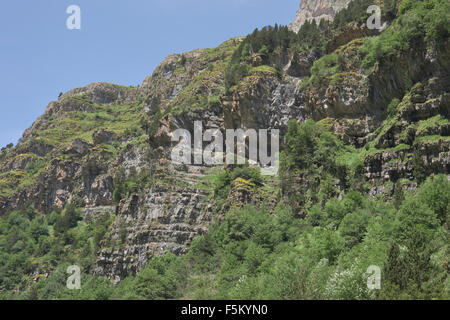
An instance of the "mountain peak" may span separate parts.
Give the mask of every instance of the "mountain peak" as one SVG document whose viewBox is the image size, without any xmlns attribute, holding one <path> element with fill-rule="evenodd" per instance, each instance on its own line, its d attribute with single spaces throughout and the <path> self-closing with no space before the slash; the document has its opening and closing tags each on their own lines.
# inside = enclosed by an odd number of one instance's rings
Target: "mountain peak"
<svg viewBox="0 0 450 320">
<path fill-rule="evenodd" d="M 334 16 L 341 10 L 347 7 L 347 5 L 353 0 L 302 0 L 300 4 L 300 8 L 297 12 L 295 20 L 288 26 L 293 32 L 298 32 L 300 28 L 306 21 L 310 21 L 314 20 L 318 23 L 323 19 L 329 20 L 333 20 Z"/>
</svg>

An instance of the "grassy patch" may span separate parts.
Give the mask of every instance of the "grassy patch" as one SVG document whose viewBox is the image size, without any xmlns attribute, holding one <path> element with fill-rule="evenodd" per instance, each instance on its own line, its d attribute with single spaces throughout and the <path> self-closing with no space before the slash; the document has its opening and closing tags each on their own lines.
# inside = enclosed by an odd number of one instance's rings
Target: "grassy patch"
<svg viewBox="0 0 450 320">
<path fill-rule="evenodd" d="M 420 121 L 418 127 L 417 132 L 417 136 L 424 136 L 428 135 L 428 132 L 436 130 L 437 129 L 438 131 L 440 126 L 447 125 L 449 122 L 449 120 L 445 118 L 440 115 L 437 115 L 437 116 L 430 118 L 426 120 Z"/>
</svg>

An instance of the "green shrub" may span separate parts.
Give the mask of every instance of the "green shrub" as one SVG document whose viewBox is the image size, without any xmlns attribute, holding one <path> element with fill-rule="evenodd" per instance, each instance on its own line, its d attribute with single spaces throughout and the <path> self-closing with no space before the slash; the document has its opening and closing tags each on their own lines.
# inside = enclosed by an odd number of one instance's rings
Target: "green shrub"
<svg viewBox="0 0 450 320">
<path fill-rule="evenodd" d="M 450 18 L 450 3 L 446 0 L 429 0 L 419 1 L 410 0 L 402 2 L 399 12 L 400 16 L 394 21 L 392 25 L 379 36 L 372 38 L 368 38 L 361 49 L 361 53 L 365 56 L 362 62 L 362 67 L 370 72 L 381 61 L 397 55 L 410 49 L 413 49 L 425 41 L 433 41 L 437 43 L 448 38 L 450 31 L 450 26 L 447 22 Z"/>
<path fill-rule="evenodd" d="M 341 69 L 339 61 L 339 56 L 336 54 L 330 54 L 326 55 L 320 59 L 314 61 L 313 67 L 311 69 L 311 74 L 310 83 L 317 84 L 322 79 L 334 74 L 338 73 Z"/>
<path fill-rule="evenodd" d="M 60 233 L 64 233 L 73 228 L 77 226 L 79 220 L 81 219 L 80 212 L 74 205 L 69 203 L 65 208 L 62 213 L 61 215 L 56 222 L 54 228 L 55 232 Z"/>
<path fill-rule="evenodd" d="M 430 177 L 420 188 L 418 192 L 418 196 L 421 202 L 433 210 L 439 220 L 443 224 L 447 221 L 450 210 L 450 182 L 446 175 L 437 175 L 439 176 Z"/>
</svg>

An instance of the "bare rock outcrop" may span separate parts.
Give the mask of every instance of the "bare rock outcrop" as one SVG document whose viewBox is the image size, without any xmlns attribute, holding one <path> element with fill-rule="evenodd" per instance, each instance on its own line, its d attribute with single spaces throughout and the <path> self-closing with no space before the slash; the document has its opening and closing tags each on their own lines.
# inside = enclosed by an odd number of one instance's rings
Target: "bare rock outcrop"
<svg viewBox="0 0 450 320">
<path fill-rule="evenodd" d="M 297 13 L 295 20 L 288 26 L 292 31 L 297 32 L 299 31 L 301 26 L 307 21 L 311 22 L 313 20 L 317 21 L 315 22 L 320 24 L 320 20 L 324 19 L 329 21 L 333 19 L 336 14 L 341 10 L 347 7 L 347 5 L 353 0 L 302 0 L 300 4 L 300 8 Z"/>
</svg>

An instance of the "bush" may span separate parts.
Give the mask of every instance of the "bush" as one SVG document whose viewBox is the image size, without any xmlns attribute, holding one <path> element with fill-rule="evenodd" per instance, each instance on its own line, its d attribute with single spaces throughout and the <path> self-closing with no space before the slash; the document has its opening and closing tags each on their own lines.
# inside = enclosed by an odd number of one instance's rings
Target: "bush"
<svg viewBox="0 0 450 320">
<path fill-rule="evenodd" d="M 433 210 L 439 220 L 443 224 L 447 221 L 450 210 L 450 182 L 445 174 L 432 177 L 428 178 L 426 182 L 419 188 L 418 195 L 419 201 L 427 206 Z"/>
<path fill-rule="evenodd" d="M 398 243 L 402 244 L 408 247 L 411 246 L 411 241 L 417 236 L 422 238 L 426 241 L 432 241 L 436 235 L 436 231 L 440 225 L 437 215 L 424 203 L 417 198 L 409 196 L 402 205 L 397 215 L 395 232 Z"/>
<path fill-rule="evenodd" d="M 341 67 L 339 61 L 339 56 L 336 54 L 330 54 L 326 55 L 320 59 L 314 61 L 313 67 L 311 69 L 311 74 L 310 83 L 318 84 L 320 80 L 324 78 L 337 73 L 341 71 Z"/>
<path fill-rule="evenodd" d="M 150 261 L 149 265 L 138 274 L 130 287 L 139 298 L 148 300 L 169 299 L 177 298 L 177 288 L 181 279 L 178 279 L 176 274 L 173 268 L 178 261 L 176 256 L 172 254 L 167 254 L 160 257 L 155 257 Z"/>
<path fill-rule="evenodd" d="M 65 208 L 55 224 L 54 229 L 56 233 L 64 233 L 73 228 L 77 226 L 78 222 L 81 218 L 81 216 L 80 212 L 73 204 L 69 203 Z"/>
<path fill-rule="evenodd" d="M 369 224 L 370 215 L 367 211 L 363 210 L 359 210 L 346 215 L 343 219 L 339 227 L 339 233 L 343 238 L 345 242 L 346 247 L 350 249 L 356 245 L 362 242 L 366 234 L 368 224 Z"/>
<path fill-rule="evenodd" d="M 263 182 L 261 175 L 258 169 L 252 167 L 247 164 L 247 165 L 238 166 L 234 167 L 227 167 L 215 174 L 212 178 L 213 191 L 215 196 L 222 199 L 226 199 L 228 196 L 231 188 L 232 182 L 239 178 L 243 179 L 257 186 L 261 186 Z"/>
<path fill-rule="evenodd" d="M 399 12 L 400 16 L 396 19 L 390 27 L 379 36 L 367 39 L 364 45 L 361 49 L 361 53 L 365 56 L 362 62 L 362 67 L 369 71 L 371 70 L 384 59 L 386 60 L 421 44 L 425 41 L 431 41 L 438 43 L 442 40 L 447 39 L 450 32 L 450 25 L 445 22 L 450 20 L 450 3 L 446 0 L 429 0 L 419 1 L 409 0 L 402 2 Z"/>
</svg>

